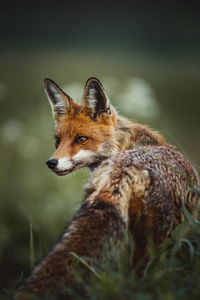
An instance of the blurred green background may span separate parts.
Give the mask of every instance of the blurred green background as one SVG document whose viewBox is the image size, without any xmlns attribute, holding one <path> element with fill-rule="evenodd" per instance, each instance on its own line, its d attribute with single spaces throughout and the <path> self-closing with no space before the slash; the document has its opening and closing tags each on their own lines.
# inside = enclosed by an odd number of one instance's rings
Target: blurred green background
<svg viewBox="0 0 200 300">
<path fill-rule="evenodd" d="M 38 260 L 55 242 L 66 223 L 76 210 L 82 198 L 84 185 L 89 175 L 88 170 L 81 170 L 66 177 L 58 177 L 47 169 L 45 162 L 54 150 L 54 125 L 50 108 L 43 89 L 43 79 L 47 77 L 52 78 L 75 100 L 80 101 L 85 81 L 93 75 L 101 80 L 113 104 L 122 114 L 140 122 L 147 124 L 163 133 L 169 141 L 182 149 L 198 169 L 200 164 L 200 141 L 199 137 L 200 119 L 200 24 L 198 7 L 193 3 L 176 2 L 172 1 L 159 4 L 131 1 L 126 1 L 120 4 L 116 2 L 102 2 L 84 1 L 80 3 L 44 1 L 37 5 L 33 2 L 18 2 L 11 4 L 2 4 L 0 14 L 0 153 L 1 160 L 0 175 L 0 288 L 14 288 L 21 278 L 29 273 L 33 260 Z M 32 252 L 34 248 L 35 258 Z"/>
</svg>

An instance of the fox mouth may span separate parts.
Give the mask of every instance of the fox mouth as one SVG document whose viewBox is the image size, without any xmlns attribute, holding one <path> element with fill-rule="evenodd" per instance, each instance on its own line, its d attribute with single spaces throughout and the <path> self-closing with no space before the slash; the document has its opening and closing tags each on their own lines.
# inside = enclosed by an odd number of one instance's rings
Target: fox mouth
<svg viewBox="0 0 200 300">
<path fill-rule="evenodd" d="M 58 171 L 54 170 L 54 173 L 56 173 L 56 175 L 60 176 L 64 176 L 70 173 L 71 171 L 72 173 L 72 170 L 68 170 Z"/>
<path fill-rule="evenodd" d="M 56 175 L 60 176 L 64 176 L 74 171 L 75 170 L 76 170 L 85 166 L 85 164 L 81 163 L 80 164 L 74 165 L 72 168 L 64 170 L 60 170 L 56 169 L 52 170 L 55 174 L 56 172 Z"/>
</svg>

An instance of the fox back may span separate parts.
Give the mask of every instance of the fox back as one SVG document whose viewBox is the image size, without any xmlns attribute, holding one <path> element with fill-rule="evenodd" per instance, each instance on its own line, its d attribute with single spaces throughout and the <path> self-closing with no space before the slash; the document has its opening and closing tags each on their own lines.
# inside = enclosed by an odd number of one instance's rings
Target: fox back
<svg viewBox="0 0 200 300">
<path fill-rule="evenodd" d="M 86 83 L 83 95 L 82 104 L 78 104 L 62 91 L 59 86 L 49 79 L 45 79 L 45 89 L 51 105 L 56 126 L 56 150 L 47 162 L 48 167 L 58 175 L 65 175 L 81 167 L 89 167 L 93 173 L 86 187 L 85 197 L 80 208 L 73 218 L 54 248 L 36 265 L 31 274 L 21 285 L 19 289 L 22 293 L 22 299 L 28 299 L 23 293 L 32 293 L 40 295 L 49 292 L 59 294 L 64 286 L 72 286 L 76 288 L 73 276 L 73 271 L 75 267 L 71 253 L 102 259 L 103 244 L 110 241 L 117 245 L 126 231 L 130 231 L 135 242 L 135 251 L 133 257 L 133 268 L 146 254 L 146 249 L 149 236 L 152 236 L 155 246 L 157 246 L 172 233 L 175 227 L 185 219 L 182 210 L 182 204 L 195 216 L 198 199 L 191 187 L 199 187 L 199 181 L 197 173 L 185 157 L 174 147 L 168 144 L 162 136 L 148 127 L 132 122 L 118 115 L 116 111 L 111 104 L 100 82 L 95 78 L 90 78 Z"/>
</svg>

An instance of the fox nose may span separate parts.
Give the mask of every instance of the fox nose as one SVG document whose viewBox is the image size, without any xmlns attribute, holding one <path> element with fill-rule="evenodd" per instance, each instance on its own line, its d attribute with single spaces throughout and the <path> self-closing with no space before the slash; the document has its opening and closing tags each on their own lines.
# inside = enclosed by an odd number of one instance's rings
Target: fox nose
<svg viewBox="0 0 200 300">
<path fill-rule="evenodd" d="M 50 159 L 46 161 L 46 163 L 48 167 L 48 168 L 53 169 L 57 166 L 58 162 L 58 160 L 56 159 Z"/>
</svg>

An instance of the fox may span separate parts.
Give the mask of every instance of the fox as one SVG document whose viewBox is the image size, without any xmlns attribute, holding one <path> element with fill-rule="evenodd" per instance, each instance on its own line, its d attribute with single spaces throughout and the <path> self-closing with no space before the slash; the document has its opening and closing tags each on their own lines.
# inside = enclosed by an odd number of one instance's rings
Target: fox
<svg viewBox="0 0 200 300">
<path fill-rule="evenodd" d="M 59 176 L 63 176 L 84 167 L 89 167 L 91 175 L 86 185 L 84 198 L 79 208 L 55 245 L 35 266 L 29 276 L 20 285 L 18 289 L 18 299 L 28 299 L 29 295 L 41 296 L 46 294 L 53 295 L 60 295 L 63 287 L 75 287 L 74 272 L 77 266 L 71 253 L 81 256 L 102 259 L 104 244 L 111 242 L 117 246 L 126 231 L 130 232 L 135 244 L 135 248 L 133 256 L 133 268 L 146 255 L 148 238 L 151 234 L 155 247 L 158 247 L 165 239 L 169 238 L 174 230 L 185 218 L 182 208 L 183 204 L 191 214 L 196 217 L 198 198 L 192 187 L 199 188 L 199 180 L 197 172 L 192 165 L 176 147 L 167 143 L 164 137 L 158 132 L 145 125 L 134 122 L 120 115 L 112 105 L 100 81 L 93 76 L 86 81 L 81 104 L 77 103 L 52 80 L 47 78 L 44 81 L 45 92 L 50 103 L 55 124 L 55 151 L 46 162 L 49 169 Z M 70 296 L 65 294 L 66 300 Z"/>
</svg>

